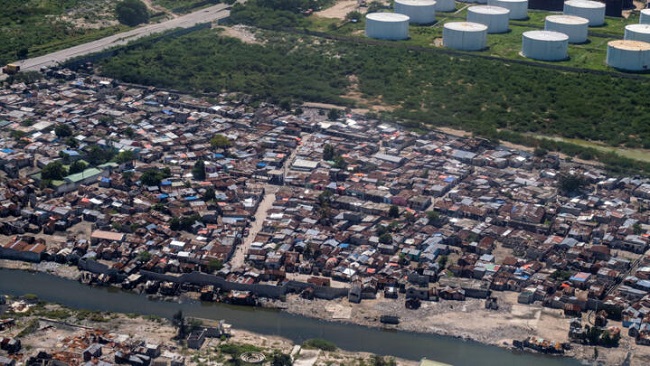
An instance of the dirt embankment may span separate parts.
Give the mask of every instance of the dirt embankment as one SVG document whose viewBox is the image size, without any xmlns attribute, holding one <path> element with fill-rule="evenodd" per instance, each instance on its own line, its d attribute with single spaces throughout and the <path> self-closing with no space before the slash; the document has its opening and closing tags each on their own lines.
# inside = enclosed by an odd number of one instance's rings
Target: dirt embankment
<svg viewBox="0 0 650 366">
<path fill-rule="evenodd" d="M 359 304 L 351 304 L 345 298 L 332 301 L 320 300 L 305 300 L 296 295 L 289 296 L 286 303 L 281 304 L 284 310 L 291 313 L 333 321 L 347 322 L 372 327 L 387 327 L 379 322 L 381 315 L 393 315 L 399 317 L 400 323 L 392 329 L 425 333 L 432 333 L 474 340 L 486 344 L 509 348 L 514 340 L 523 340 L 530 335 L 561 342 L 568 342 L 568 332 L 570 319 L 564 316 L 562 310 L 546 308 L 539 305 L 523 305 L 517 303 L 518 293 L 510 292 L 493 293 L 498 299 L 499 311 L 484 309 L 485 300 L 473 299 L 458 301 L 422 302 L 421 309 L 411 310 L 405 308 L 403 299 L 384 299 L 380 294 L 378 299 L 364 300 Z M 598 361 L 608 365 L 622 364 L 629 351 L 631 355 L 631 365 L 650 365 L 650 347 L 637 346 L 631 338 L 624 334 L 618 348 L 605 349 L 599 346 Z M 572 344 L 572 349 L 565 355 L 590 362 L 594 362 L 594 347 Z M 609 324 L 625 330 L 620 322 L 611 322 Z M 587 322 L 586 315 L 583 323 Z"/>
</svg>

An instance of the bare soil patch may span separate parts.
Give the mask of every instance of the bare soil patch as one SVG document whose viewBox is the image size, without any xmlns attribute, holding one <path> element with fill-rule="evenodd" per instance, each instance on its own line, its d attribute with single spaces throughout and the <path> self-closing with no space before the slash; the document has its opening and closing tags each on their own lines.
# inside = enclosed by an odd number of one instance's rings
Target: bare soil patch
<svg viewBox="0 0 650 366">
<path fill-rule="evenodd" d="M 344 19 L 346 15 L 350 12 L 355 10 L 360 11 L 357 0 L 341 0 L 331 7 L 314 13 L 314 15 L 324 18 L 329 18 Z"/>
<path fill-rule="evenodd" d="M 217 28 L 221 33 L 223 35 L 229 37 L 236 38 L 247 44 L 264 44 L 258 39 L 257 39 L 253 31 L 250 27 L 242 25 L 235 25 L 233 26 L 225 27 L 221 27 Z"/>
</svg>

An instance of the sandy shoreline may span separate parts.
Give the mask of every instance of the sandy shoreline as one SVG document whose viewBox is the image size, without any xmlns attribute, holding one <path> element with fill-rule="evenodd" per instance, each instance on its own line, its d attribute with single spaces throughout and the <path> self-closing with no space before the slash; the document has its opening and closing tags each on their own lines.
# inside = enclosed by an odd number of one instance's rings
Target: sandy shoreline
<svg viewBox="0 0 650 366">
<path fill-rule="evenodd" d="M 516 300 L 518 294 L 513 292 L 494 292 L 500 306 L 498 311 L 484 309 L 484 300 L 470 299 L 461 301 L 422 302 L 421 309 L 411 310 L 405 308 L 403 299 L 382 299 L 364 300 L 359 304 L 351 304 L 344 298 L 333 300 L 307 300 L 295 295 L 289 295 L 285 302 L 269 299 L 262 301 L 262 306 L 280 309 L 289 313 L 322 320 L 346 323 L 375 328 L 387 328 L 403 331 L 439 335 L 474 341 L 484 344 L 512 349 L 512 339 L 521 340 L 533 335 L 547 339 L 563 342 L 568 342 L 568 326 L 570 319 L 564 317 L 561 310 L 545 308 L 540 305 L 519 305 Z M 621 364 L 629 351 L 635 353 L 630 365 L 643 365 L 650 364 L 650 347 L 638 346 L 628 337 L 622 337 L 621 347 L 601 350 L 598 360 L 607 364 Z M 0 259 L 0 268 L 13 269 L 48 273 L 65 279 L 78 280 L 80 272 L 77 268 L 52 262 L 30 263 Z M 593 363 L 594 347 L 572 344 L 572 348 L 563 356 Z M 378 321 L 382 315 L 394 315 L 400 318 L 400 324 L 387 326 Z M 416 364 L 405 360 L 400 360 L 403 365 Z M 611 322 L 616 326 L 622 327 L 620 323 Z"/>
</svg>

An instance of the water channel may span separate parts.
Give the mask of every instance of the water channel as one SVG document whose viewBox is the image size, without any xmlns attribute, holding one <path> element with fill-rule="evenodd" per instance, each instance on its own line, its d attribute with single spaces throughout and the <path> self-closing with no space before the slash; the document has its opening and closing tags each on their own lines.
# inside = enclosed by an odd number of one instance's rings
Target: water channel
<svg viewBox="0 0 650 366">
<path fill-rule="evenodd" d="M 331 341 L 344 350 L 369 352 L 384 355 L 391 355 L 416 361 L 424 357 L 458 366 L 469 365 L 493 366 L 514 365 L 539 366 L 579 365 L 579 361 L 512 351 L 445 336 L 383 330 L 341 323 L 323 321 L 269 309 L 235 306 L 195 301 L 185 301 L 181 303 L 153 301 L 144 296 L 114 288 L 97 288 L 86 286 L 74 281 L 63 279 L 44 273 L 35 273 L 16 270 L 0 269 L 0 294 L 15 295 L 36 294 L 40 299 L 73 308 L 160 316 L 169 318 L 180 309 L 188 316 L 212 319 L 224 319 L 234 327 L 262 334 L 282 336 L 298 343 L 310 338 L 323 338 Z"/>
</svg>

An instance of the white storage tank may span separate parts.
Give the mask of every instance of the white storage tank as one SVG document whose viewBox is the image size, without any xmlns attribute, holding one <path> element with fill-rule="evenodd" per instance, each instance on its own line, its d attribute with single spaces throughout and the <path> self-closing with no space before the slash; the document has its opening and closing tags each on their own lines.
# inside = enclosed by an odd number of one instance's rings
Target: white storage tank
<svg viewBox="0 0 650 366">
<path fill-rule="evenodd" d="M 533 31 L 528 31 L 523 33 L 522 38 L 522 55 L 525 57 L 537 60 L 548 61 L 560 61 L 568 58 L 568 42 L 569 38 L 566 34 L 554 31 L 540 30 L 535 30 Z"/>
<path fill-rule="evenodd" d="M 436 0 L 435 10 L 438 12 L 451 12 L 456 11 L 456 5 L 454 0 Z"/>
<path fill-rule="evenodd" d="M 488 0 L 488 5 L 502 7 L 510 10 L 509 19 L 519 20 L 528 19 L 528 0 Z"/>
<path fill-rule="evenodd" d="M 640 18 L 639 23 L 644 24 L 650 24 L 650 9 L 644 9 L 640 11 Z"/>
<path fill-rule="evenodd" d="M 605 13 L 606 5 L 600 2 L 585 0 L 569 0 L 564 3 L 563 11 L 565 15 L 572 15 L 585 18 L 589 20 L 589 26 L 600 26 L 605 24 Z"/>
<path fill-rule="evenodd" d="M 470 6 L 467 11 L 467 21 L 486 25 L 488 28 L 488 33 L 504 33 L 508 31 L 509 14 L 509 10 L 505 8 L 494 6 Z"/>
<path fill-rule="evenodd" d="M 610 66 L 619 69 L 629 71 L 646 71 L 650 66 L 650 43 L 630 40 L 616 40 L 608 42 L 606 63 Z"/>
<path fill-rule="evenodd" d="M 365 32 L 367 37 L 378 39 L 395 40 L 402 40 L 408 38 L 409 24 L 409 17 L 406 15 L 394 13 L 371 13 L 366 15 L 366 21 Z"/>
<path fill-rule="evenodd" d="M 458 50 L 469 51 L 478 51 L 486 48 L 487 42 L 487 31 L 488 27 L 484 24 L 467 22 L 450 22 L 443 25 L 443 45 L 446 47 Z"/>
<path fill-rule="evenodd" d="M 397 13 L 407 15 L 410 19 L 410 23 L 417 24 L 431 24 L 435 22 L 435 9 L 436 1 L 432 0 L 395 0 L 394 5 L 394 12 Z"/>
<path fill-rule="evenodd" d="M 568 15 L 550 15 L 545 18 L 545 30 L 554 31 L 566 34 L 569 38 L 569 43 L 584 43 L 587 41 L 588 33 L 588 27 L 589 23 L 588 19 L 576 16 Z"/>
<path fill-rule="evenodd" d="M 625 27 L 625 31 L 624 40 L 633 40 L 646 42 L 650 42 L 650 24 L 630 24 Z"/>
</svg>

